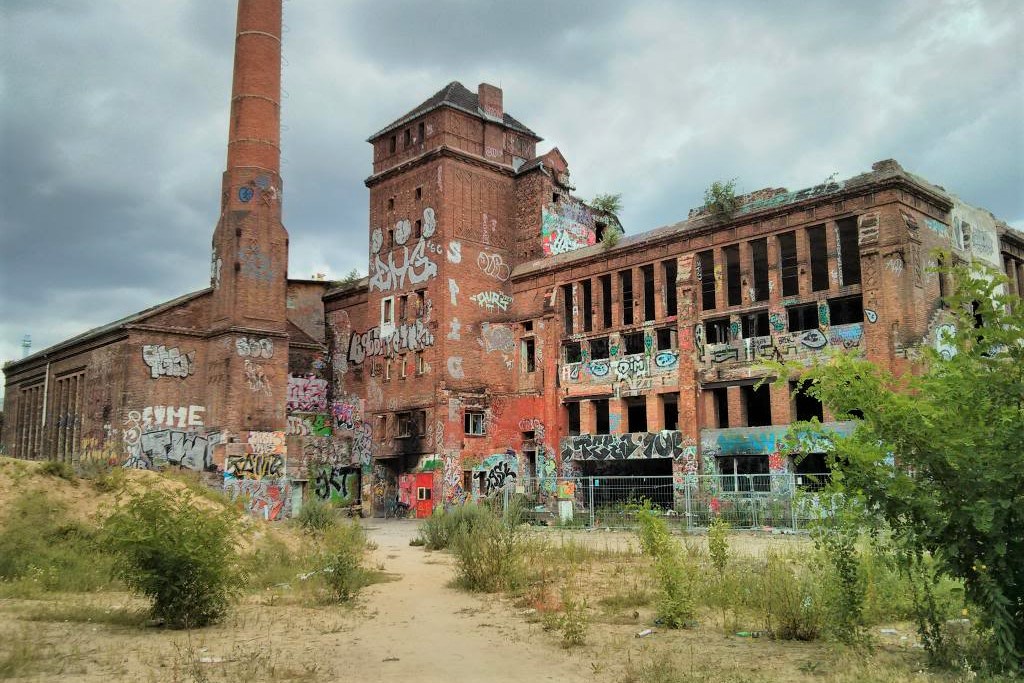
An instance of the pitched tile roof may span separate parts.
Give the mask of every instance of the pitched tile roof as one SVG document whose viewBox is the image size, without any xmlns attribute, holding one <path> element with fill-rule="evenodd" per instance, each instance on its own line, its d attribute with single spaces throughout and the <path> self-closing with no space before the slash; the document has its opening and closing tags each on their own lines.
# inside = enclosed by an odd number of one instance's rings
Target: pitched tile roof
<svg viewBox="0 0 1024 683">
<path fill-rule="evenodd" d="M 457 81 L 452 81 L 432 96 L 406 114 L 371 136 L 367 141 L 371 141 L 388 132 L 403 125 L 413 119 L 442 106 L 448 106 L 465 112 L 479 118 L 485 118 L 480 108 L 478 94 L 471 91 Z M 512 129 L 531 136 L 538 140 L 542 139 L 534 132 L 507 113 L 503 113 L 503 124 Z"/>
</svg>

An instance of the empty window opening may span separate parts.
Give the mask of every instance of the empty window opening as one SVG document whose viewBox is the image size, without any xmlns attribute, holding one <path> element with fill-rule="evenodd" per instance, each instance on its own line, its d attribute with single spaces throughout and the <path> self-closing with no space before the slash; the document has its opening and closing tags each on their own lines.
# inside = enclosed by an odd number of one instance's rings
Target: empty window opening
<svg viewBox="0 0 1024 683">
<path fill-rule="evenodd" d="M 788 315 L 788 332 L 796 332 L 815 329 L 818 329 L 818 308 L 817 303 L 790 307 L 787 309 Z"/>
<path fill-rule="evenodd" d="M 633 275 L 631 270 L 628 270 L 619 272 L 622 300 L 622 324 L 627 325 L 633 324 L 634 320 L 634 316 L 633 307 L 634 303 L 633 282 Z"/>
<path fill-rule="evenodd" d="M 385 359 L 383 366 L 383 381 L 390 381 L 391 377 L 391 359 Z"/>
<path fill-rule="evenodd" d="M 712 310 L 716 308 L 716 280 L 714 272 L 714 259 L 712 251 L 707 251 L 698 253 L 697 260 L 701 290 L 702 310 Z"/>
<path fill-rule="evenodd" d="M 630 433 L 639 433 L 648 431 L 647 418 L 647 404 L 645 396 L 625 398 L 625 403 L 627 411 L 627 431 Z"/>
<path fill-rule="evenodd" d="M 565 333 L 570 335 L 574 333 L 573 315 L 574 299 L 572 285 L 562 285 L 563 303 L 563 316 Z"/>
<path fill-rule="evenodd" d="M 662 262 L 663 276 L 663 283 L 665 298 L 666 316 L 675 316 L 678 314 L 677 281 L 677 261 L 673 259 Z"/>
<path fill-rule="evenodd" d="M 718 428 L 727 428 L 729 425 L 729 413 L 728 390 L 726 387 L 712 389 L 714 413 L 714 425 Z"/>
<path fill-rule="evenodd" d="M 828 301 L 829 311 L 829 321 L 831 325 L 840 325 L 863 322 L 864 318 L 862 296 L 856 294 L 856 296 L 833 299 Z"/>
<path fill-rule="evenodd" d="M 580 434 L 580 403 L 577 401 L 566 402 L 565 405 L 567 416 L 568 431 L 570 436 L 575 436 Z"/>
<path fill-rule="evenodd" d="M 412 416 L 412 412 L 399 412 L 397 415 L 397 430 L 396 437 L 401 438 L 409 437 L 415 434 Z"/>
<path fill-rule="evenodd" d="M 728 306 L 733 306 L 740 305 L 742 301 L 741 270 L 740 268 L 739 249 L 739 245 L 733 245 L 722 249 L 726 267 L 727 293 Z"/>
<path fill-rule="evenodd" d="M 552 193 L 552 202 L 557 204 L 560 200 L 560 194 L 556 193 Z"/>
<path fill-rule="evenodd" d="M 949 288 L 947 279 L 948 275 L 947 271 L 945 270 L 944 257 L 941 253 L 937 258 L 936 262 L 938 277 L 939 296 L 941 300 L 947 296 Z M 943 305 L 946 305 L 946 302 L 942 301 Z"/>
<path fill-rule="evenodd" d="M 403 146 L 406 148 L 410 146 L 412 142 L 412 138 L 411 129 L 406 128 L 403 133 Z"/>
<path fill-rule="evenodd" d="M 423 375 L 426 371 L 426 365 L 423 353 L 422 351 L 415 354 L 416 360 L 416 375 Z"/>
<path fill-rule="evenodd" d="M 418 317 L 426 314 L 426 290 L 419 290 L 415 292 L 416 298 L 416 306 L 415 315 Z"/>
<path fill-rule="evenodd" d="M 522 340 L 525 369 L 529 374 L 536 371 L 536 357 L 535 340 L 533 337 L 529 337 Z"/>
<path fill-rule="evenodd" d="M 395 201 L 394 197 L 390 197 L 387 201 L 387 207 L 389 211 L 394 210 Z"/>
<path fill-rule="evenodd" d="M 722 344 L 729 343 L 731 339 L 730 330 L 730 322 L 728 318 L 720 318 L 705 321 L 706 342 L 709 344 Z"/>
<path fill-rule="evenodd" d="M 777 237 L 778 241 L 780 260 L 779 266 L 782 285 L 782 296 L 796 296 L 799 292 L 799 284 L 796 239 L 794 231 L 781 234 Z"/>
<path fill-rule="evenodd" d="M 564 357 L 566 363 L 577 363 L 582 361 L 581 345 L 580 342 L 567 342 L 564 347 Z"/>
<path fill-rule="evenodd" d="M 526 321 L 522 323 L 523 331 L 526 332 L 532 332 L 533 330 L 533 325 L 532 321 Z"/>
<path fill-rule="evenodd" d="M 828 484 L 831 480 L 831 469 L 828 463 L 828 459 L 826 453 L 807 453 L 794 457 L 794 466 L 793 470 L 796 480 L 796 485 L 802 489 L 809 490 L 817 490 Z"/>
<path fill-rule="evenodd" d="M 422 219 L 417 219 L 414 224 L 414 238 L 419 240 L 422 236 Z"/>
<path fill-rule="evenodd" d="M 838 220 L 836 229 L 838 238 L 839 256 L 841 264 L 840 276 L 842 286 L 861 284 L 861 272 L 857 221 L 857 217 L 849 217 Z"/>
<path fill-rule="evenodd" d="M 722 489 L 729 492 L 742 491 L 757 491 L 766 492 L 771 490 L 770 482 L 768 456 L 764 455 L 747 455 L 745 456 L 729 456 L 717 458 L 717 462 L 722 478 Z"/>
<path fill-rule="evenodd" d="M 425 123 L 421 121 L 418 125 L 417 134 L 417 141 L 422 143 L 425 137 Z"/>
<path fill-rule="evenodd" d="M 610 434 L 609 405 L 609 399 L 599 399 L 593 401 L 595 413 L 595 434 Z"/>
<path fill-rule="evenodd" d="M 407 376 L 407 367 L 408 365 L 405 354 L 399 356 L 398 360 L 400 371 L 400 378 L 404 380 Z"/>
<path fill-rule="evenodd" d="M 536 459 L 536 451 L 532 449 L 525 449 L 524 447 L 523 454 L 527 464 L 527 477 L 531 477 L 535 476 L 537 472 Z"/>
<path fill-rule="evenodd" d="M 582 295 L 583 331 L 590 332 L 593 328 L 593 316 L 592 285 L 590 279 L 582 281 Z"/>
<path fill-rule="evenodd" d="M 767 249 L 767 238 L 762 238 L 750 242 L 753 269 L 753 301 L 760 301 L 767 300 L 769 296 L 769 275 Z"/>
<path fill-rule="evenodd" d="M 609 341 L 608 337 L 598 337 L 590 340 L 591 359 L 609 359 Z"/>
<path fill-rule="evenodd" d="M 403 295 L 403 296 L 398 297 L 398 321 L 406 321 L 408 314 L 408 296 Z"/>
<path fill-rule="evenodd" d="M 809 381 L 802 382 L 791 382 L 789 386 L 794 397 L 795 415 L 796 421 L 809 421 L 814 417 L 820 422 L 824 421 L 823 407 L 820 400 L 810 395 L 807 391 L 809 387 Z"/>
<path fill-rule="evenodd" d="M 422 187 L 419 187 L 415 188 L 415 199 L 419 202 L 422 198 Z"/>
<path fill-rule="evenodd" d="M 654 265 L 646 265 L 641 267 L 644 293 L 643 292 L 644 303 L 643 307 L 644 311 L 644 321 L 651 321 L 655 319 L 655 296 Z"/>
<path fill-rule="evenodd" d="M 762 384 L 755 389 L 754 385 L 748 385 L 741 387 L 741 393 L 746 415 L 746 426 L 772 426 L 770 392 L 768 384 Z"/>
<path fill-rule="evenodd" d="M 755 337 L 762 337 L 770 335 L 768 310 L 763 310 L 745 314 L 741 317 L 743 338 L 747 339 Z"/>
<path fill-rule="evenodd" d="M 603 222 L 599 221 L 595 221 L 595 231 L 596 241 L 600 242 L 604 241 L 604 237 L 607 229 L 607 224 Z"/>
<path fill-rule="evenodd" d="M 394 301 L 393 297 L 389 297 L 381 300 L 381 326 L 393 324 L 394 320 Z"/>
<path fill-rule="evenodd" d="M 807 229 L 809 241 L 812 291 L 828 290 L 829 285 L 826 235 L 824 226 L 816 226 Z"/>
<path fill-rule="evenodd" d="M 397 150 L 397 135 L 391 135 L 389 142 L 389 153 L 394 154 Z"/>
<path fill-rule="evenodd" d="M 610 328 L 613 324 L 612 299 L 612 284 L 611 275 L 603 275 L 600 277 L 601 295 L 602 319 L 604 328 Z"/>
<path fill-rule="evenodd" d="M 634 332 L 632 333 L 627 333 L 622 335 L 624 350 L 625 355 L 643 353 L 645 349 L 644 338 L 644 332 Z"/>
<path fill-rule="evenodd" d="M 657 348 L 659 351 L 664 350 L 671 350 L 677 348 L 677 330 L 674 328 L 663 328 L 656 331 L 657 343 Z"/>
<path fill-rule="evenodd" d="M 482 435 L 485 433 L 484 422 L 484 411 L 474 411 L 466 410 L 464 417 L 464 432 L 468 435 Z"/>
<path fill-rule="evenodd" d="M 663 394 L 661 397 L 662 406 L 663 428 L 666 430 L 679 430 L 679 425 L 678 394 Z"/>
<path fill-rule="evenodd" d="M 394 228 L 389 228 L 387 234 L 387 245 L 389 249 L 393 249 L 395 245 L 394 234 Z"/>
</svg>

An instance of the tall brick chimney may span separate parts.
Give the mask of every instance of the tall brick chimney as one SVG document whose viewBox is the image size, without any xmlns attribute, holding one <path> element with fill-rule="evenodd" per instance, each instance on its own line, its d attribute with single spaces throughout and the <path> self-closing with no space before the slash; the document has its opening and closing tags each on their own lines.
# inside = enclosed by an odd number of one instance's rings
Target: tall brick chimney
<svg viewBox="0 0 1024 683">
<path fill-rule="evenodd" d="M 501 89 L 493 85 L 481 82 L 478 86 L 478 92 L 479 106 L 483 113 L 499 122 L 503 121 L 503 93 Z"/>
<path fill-rule="evenodd" d="M 282 182 L 280 176 L 280 117 L 282 0 L 238 0 L 237 23 L 226 169 L 222 181 L 221 215 L 213 235 L 211 274 L 212 299 L 208 353 L 208 382 L 207 415 L 210 421 L 232 435 L 246 431 L 271 431 L 284 430 L 288 348 L 286 321 L 288 235 L 281 222 Z M 240 338 L 267 339 L 274 352 L 268 357 L 253 358 L 234 352 Z"/>
</svg>

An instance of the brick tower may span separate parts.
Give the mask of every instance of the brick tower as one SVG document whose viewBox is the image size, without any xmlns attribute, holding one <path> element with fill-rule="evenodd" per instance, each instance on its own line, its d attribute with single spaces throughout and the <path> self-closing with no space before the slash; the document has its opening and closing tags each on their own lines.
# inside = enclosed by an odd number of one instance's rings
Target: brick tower
<svg viewBox="0 0 1024 683">
<path fill-rule="evenodd" d="M 221 213 L 212 240 L 210 331 L 207 404 L 209 420 L 233 435 L 245 431 L 276 431 L 285 429 L 285 401 L 287 389 L 288 340 L 286 330 L 286 295 L 288 236 L 281 222 L 282 185 L 280 175 L 280 107 L 282 0 L 239 0 L 227 159 L 222 186 Z M 254 343 L 262 350 L 257 354 L 250 353 Z"/>
</svg>

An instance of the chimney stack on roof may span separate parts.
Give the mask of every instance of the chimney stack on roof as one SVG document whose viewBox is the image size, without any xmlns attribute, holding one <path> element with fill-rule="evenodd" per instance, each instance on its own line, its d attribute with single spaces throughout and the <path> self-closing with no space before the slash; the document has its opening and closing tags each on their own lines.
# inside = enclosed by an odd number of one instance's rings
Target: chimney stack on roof
<svg viewBox="0 0 1024 683">
<path fill-rule="evenodd" d="M 502 123 L 504 117 L 503 104 L 503 93 L 501 89 L 495 86 L 485 83 L 480 83 L 478 87 L 478 96 L 480 109 L 486 116 Z"/>
</svg>

